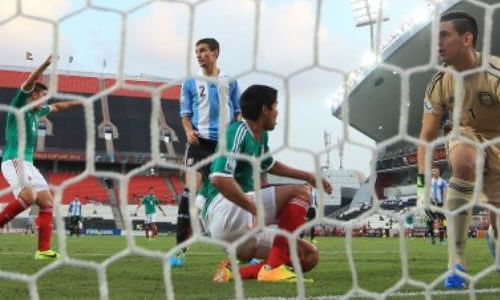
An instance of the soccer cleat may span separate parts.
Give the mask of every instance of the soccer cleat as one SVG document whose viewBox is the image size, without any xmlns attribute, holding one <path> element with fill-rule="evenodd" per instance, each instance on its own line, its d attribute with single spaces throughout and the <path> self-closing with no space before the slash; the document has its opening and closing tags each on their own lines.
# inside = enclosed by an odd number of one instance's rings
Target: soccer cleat
<svg viewBox="0 0 500 300">
<path fill-rule="evenodd" d="M 56 259 L 59 257 L 59 254 L 53 250 L 48 249 L 50 250 L 41 251 L 37 250 L 34 257 L 36 261 L 37 260 Z"/>
<path fill-rule="evenodd" d="M 172 268 L 173 267 L 182 267 L 185 261 L 185 254 L 186 253 L 182 252 L 178 254 L 170 257 L 169 262 Z"/>
<path fill-rule="evenodd" d="M 230 268 L 230 261 L 226 259 L 225 259 L 218 265 L 217 269 L 212 278 L 213 283 L 220 283 L 229 282 L 232 278 L 232 272 Z"/>
<path fill-rule="evenodd" d="M 294 272 L 288 267 L 284 265 L 274 268 L 268 265 L 264 265 L 259 271 L 257 280 L 263 282 L 296 282 L 296 276 Z"/>
<path fill-rule="evenodd" d="M 448 289 L 459 289 L 466 288 L 466 284 L 464 279 L 457 274 L 456 273 L 452 273 L 448 275 L 447 275 L 444 282 L 444 287 Z M 465 272 L 464 266 L 461 264 L 456 264 L 454 268 L 462 272 Z"/>
<path fill-rule="evenodd" d="M 491 225 L 490 226 L 487 231 L 487 236 L 488 248 L 491 255 L 492 255 L 494 259 L 496 255 L 496 247 L 495 242 L 493 229 Z"/>
</svg>

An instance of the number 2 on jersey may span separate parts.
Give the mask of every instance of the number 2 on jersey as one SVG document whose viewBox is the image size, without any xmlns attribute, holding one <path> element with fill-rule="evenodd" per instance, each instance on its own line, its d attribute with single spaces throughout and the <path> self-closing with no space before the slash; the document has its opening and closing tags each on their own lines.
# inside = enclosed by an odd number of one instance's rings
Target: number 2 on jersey
<svg viewBox="0 0 500 300">
<path fill-rule="evenodd" d="M 205 86 L 201 85 L 199 87 L 199 96 L 203 98 L 207 97 L 206 96 Z"/>
</svg>

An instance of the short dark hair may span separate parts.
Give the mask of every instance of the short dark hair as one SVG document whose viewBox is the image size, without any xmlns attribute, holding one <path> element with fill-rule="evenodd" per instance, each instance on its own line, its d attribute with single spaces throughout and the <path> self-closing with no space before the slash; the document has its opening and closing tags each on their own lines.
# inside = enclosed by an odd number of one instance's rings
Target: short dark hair
<svg viewBox="0 0 500 300">
<path fill-rule="evenodd" d="M 196 42 L 196 46 L 198 46 L 201 44 L 207 44 L 210 50 L 213 51 L 217 50 L 219 55 L 220 53 L 220 47 L 219 43 L 216 39 L 212 38 L 204 38 L 202 39 L 201 39 Z"/>
<path fill-rule="evenodd" d="M 449 12 L 442 15 L 440 19 L 441 22 L 451 21 L 453 24 L 456 31 L 461 35 L 465 34 L 466 32 L 470 32 L 473 36 L 473 46 L 476 47 L 478 34 L 478 27 L 476 19 L 468 13 L 455 11 L 456 12 Z"/>
<path fill-rule="evenodd" d="M 240 100 L 240 104 L 242 112 L 242 116 L 246 119 L 251 120 L 257 120 L 261 114 L 263 106 L 265 106 L 270 109 L 273 104 L 277 102 L 277 90 L 271 87 L 263 85 L 252 85 L 245 90 L 241 95 Z"/>
<path fill-rule="evenodd" d="M 34 87 L 33 92 L 37 92 L 44 91 L 48 90 L 48 88 L 45 84 L 38 82 L 37 81 L 34 85 Z"/>
<path fill-rule="evenodd" d="M 153 189 L 154 191 L 154 187 L 152 186 L 150 186 L 148 190 L 152 190 Z"/>
</svg>

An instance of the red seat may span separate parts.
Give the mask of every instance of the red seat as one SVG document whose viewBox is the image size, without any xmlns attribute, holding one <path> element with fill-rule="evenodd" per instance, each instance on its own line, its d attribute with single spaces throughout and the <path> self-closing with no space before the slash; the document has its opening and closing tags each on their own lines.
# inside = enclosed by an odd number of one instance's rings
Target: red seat
<svg viewBox="0 0 500 300">
<path fill-rule="evenodd" d="M 175 190 L 177 194 L 182 194 L 184 189 L 184 188 L 183 184 L 178 176 L 174 175 L 170 175 L 169 178 L 172 183 L 174 186 Z"/>
<path fill-rule="evenodd" d="M 100 202 L 106 202 L 108 199 L 108 195 L 106 190 L 100 182 L 100 178 L 92 176 L 87 176 L 82 180 L 67 187 L 65 189 L 63 193 L 62 204 L 69 204 L 75 195 L 79 195 L 81 200 L 87 197 L 91 200 L 94 200 Z M 49 173 L 48 178 L 49 183 L 53 185 L 59 185 L 65 181 L 79 175 L 78 173 Z"/>
</svg>

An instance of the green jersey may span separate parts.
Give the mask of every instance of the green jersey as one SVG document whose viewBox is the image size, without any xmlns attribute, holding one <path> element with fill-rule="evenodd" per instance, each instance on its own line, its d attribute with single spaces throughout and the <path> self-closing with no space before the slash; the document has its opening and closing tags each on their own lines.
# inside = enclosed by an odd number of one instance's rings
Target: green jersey
<svg viewBox="0 0 500 300">
<path fill-rule="evenodd" d="M 259 139 L 255 139 L 251 131 L 245 121 L 239 121 L 229 125 L 226 130 L 226 145 L 228 153 L 237 154 L 244 154 L 253 157 L 259 158 L 265 155 L 269 152 L 268 139 L 268 135 L 267 131 L 263 131 Z M 222 156 L 214 160 L 211 166 L 211 176 L 217 176 L 232 177 L 236 180 L 243 192 L 249 192 L 254 190 L 254 182 L 252 164 L 248 161 L 231 157 Z M 203 217 L 205 217 L 210 204 L 219 192 L 211 182 L 207 179 L 199 193 L 207 199 L 203 209 Z M 269 156 L 261 161 L 260 172 L 268 171 L 274 164 L 274 159 Z"/>
<path fill-rule="evenodd" d="M 155 195 L 148 195 L 143 198 L 142 203 L 145 207 L 145 213 L 148 214 L 152 214 L 156 213 L 156 206 L 159 205 L 159 202 Z"/>
<path fill-rule="evenodd" d="M 37 138 L 38 120 L 42 117 L 50 113 L 50 106 L 46 106 L 36 111 L 29 110 L 24 114 L 25 124 L 25 130 L 26 142 L 24 152 L 24 160 L 28 162 L 33 162 L 33 155 L 35 148 Z M 13 159 L 18 157 L 18 135 L 16 118 L 13 113 L 8 113 L 7 118 L 5 135 L 6 141 L 2 161 Z M 27 104 L 27 100 L 31 93 L 32 92 L 26 93 L 20 88 L 11 102 L 11 106 L 18 108 L 20 108 Z"/>
</svg>

